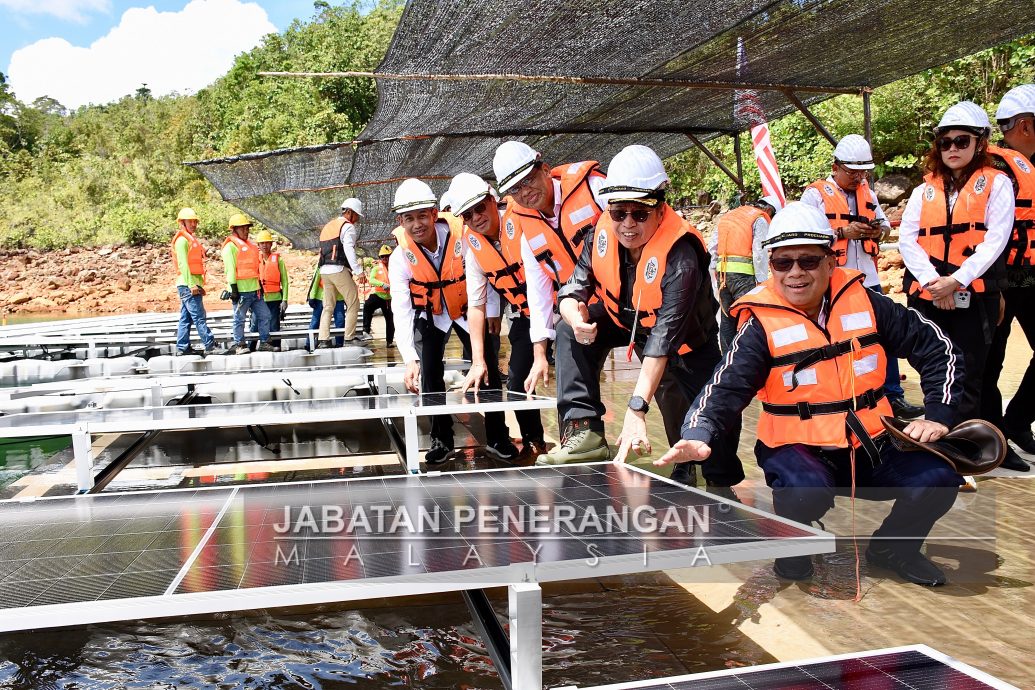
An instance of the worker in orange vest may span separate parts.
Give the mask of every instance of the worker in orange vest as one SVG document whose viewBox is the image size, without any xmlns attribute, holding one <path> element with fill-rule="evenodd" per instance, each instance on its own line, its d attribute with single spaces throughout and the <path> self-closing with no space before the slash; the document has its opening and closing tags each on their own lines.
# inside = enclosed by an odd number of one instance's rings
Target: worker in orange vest
<svg viewBox="0 0 1035 690">
<path fill-rule="evenodd" d="M 202 299 L 206 293 L 204 288 L 205 274 L 204 258 L 206 253 L 204 247 L 194 234 L 199 223 L 198 216 L 192 208 L 185 207 L 180 210 L 177 217 L 177 230 L 171 243 L 173 264 L 177 274 L 176 285 L 181 304 L 181 310 L 177 330 L 176 355 L 211 354 L 215 349 L 215 340 L 207 323 L 207 317 Z M 196 326 L 204 347 L 202 353 L 192 349 L 190 343 L 190 331 L 192 325 Z"/>
<path fill-rule="evenodd" d="M 386 244 L 381 247 L 378 254 L 378 261 L 374 263 L 370 270 L 368 280 L 372 289 L 364 304 L 363 321 L 363 333 L 372 338 L 371 331 L 371 322 L 374 315 L 379 309 L 384 317 L 386 333 L 386 347 L 393 347 L 395 331 L 391 302 L 390 283 L 388 272 L 388 263 L 393 249 Z"/>
<path fill-rule="evenodd" d="M 369 338 L 356 337 L 356 326 L 358 321 L 359 297 L 357 285 L 365 283 L 365 273 L 355 251 L 357 225 L 363 217 L 363 204 L 358 198 L 350 197 L 342 203 L 340 216 L 327 222 L 321 231 L 319 238 L 319 271 L 324 288 L 324 300 L 320 323 L 319 348 L 333 347 L 329 334 L 333 311 L 339 295 L 344 299 L 346 312 L 344 343 L 357 344 Z"/>
<path fill-rule="evenodd" d="M 277 252 L 272 252 L 273 236 L 267 229 L 258 233 L 256 240 L 260 253 L 260 279 L 263 295 L 270 317 L 269 332 L 280 332 L 281 319 L 287 312 L 289 296 L 289 277 L 283 257 Z M 253 311 L 250 322 L 250 331 L 258 332 L 258 325 L 255 313 Z M 270 340 L 274 347 L 280 347 L 280 339 Z"/>
<path fill-rule="evenodd" d="M 251 352 L 244 340 L 244 329 L 246 317 L 252 311 L 257 319 L 260 341 L 256 351 L 275 351 L 269 341 L 269 312 L 261 295 L 259 247 L 248 239 L 252 222 L 243 214 L 232 214 L 228 224 L 231 233 L 224 241 L 221 252 L 231 301 L 233 305 L 233 342 L 228 349 L 227 354 L 246 354 Z"/>
<path fill-rule="evenodd" d="M 873 500 L 895 499 L 893 509 L 873 535 L 865 554 L 869 564 L 893 570 L 910 582 L 931 586 L 945 583 L 945 574 L 919 550 L 936 521 L 952 507 L 962 480 L 949 464 L 925 451 L 901 452 L 889 440 L 880 417 L 892 415 L 883 387 L 887 357 L 905 357 L 920 373 L 928 418 L 909 422 L 904 431 L 915 440 L 927 442 L 942 438 L 960 419 L 957 410 L 963 389 L 960 353 L 929 320 L 864 287 L 861 272 L 838 267 L 832 247 L 834 235 L 824 214 L 810 205 L 794 201 L 774 216 L 765 245 L 770 251 L 770 278 L 733 305 L 732 312 L 743 323 L 730 350 L 686 415 L 681 440 L 654 464 L 701 462 L 710 458 L 713 443 L 721 442 L 730 425 L 757 395 L 762 403 L 755 454 L 773 494 L 775 513 L 805 525 L 818 520 L 834 505 L 834 495 L 855 494 Z M 805 580 L 814 574 L 810 556 L 777 558 L 775 572 L 784 579 Z"/>
</svg>

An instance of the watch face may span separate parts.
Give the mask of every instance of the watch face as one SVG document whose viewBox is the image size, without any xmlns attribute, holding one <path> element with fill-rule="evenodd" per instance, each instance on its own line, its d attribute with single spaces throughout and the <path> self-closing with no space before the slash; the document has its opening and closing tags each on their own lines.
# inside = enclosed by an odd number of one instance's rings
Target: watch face
<svg viewBox="0 0 1035 690">
<path fill-rule="evenodd" d="M 644 412 L 648 409 L 648 405 L 642 397 L 638 396 L 635 396 L 630 399 L 629 404 L 629 408 L 634 411 L 639 412 Z"/>
</svg>

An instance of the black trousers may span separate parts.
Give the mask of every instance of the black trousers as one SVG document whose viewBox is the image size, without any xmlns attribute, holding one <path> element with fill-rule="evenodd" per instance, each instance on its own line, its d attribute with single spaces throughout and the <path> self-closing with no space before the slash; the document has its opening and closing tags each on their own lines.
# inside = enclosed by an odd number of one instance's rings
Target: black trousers
<svg viewBox="0 0 1035 690">
<path fill-rule="evenodd" d="M 982 379 L 996 326 L 999 310 L 999 293 L 971 293 L 971 303 L 967 309 L 944 310 L 936 308 L 932 302 L 912 294 L 908 299 L 908 305 L 936 324 L 960 351 L 963 355 L 965 372 L 963 396 L 957 409 L 961 421 L 982 416 Z"/>
<path fill-rule="evenodd" d="M 511 351 L 508 367 L 508 391 L 518 394 L 524 394 L 524 382 L 531 370 L 534 358 L 533 345 L 530 340 L 530 320 L 526 317 L 518 317 L 511 320 L 508 338 L 509 338 Z M 544 432 L 540 410 L 524 410 L 515 413 L 520 429 L 522 441 L 526 444 L 532 441 L 543 442 Z"/>
<path fill-rule="evenodd" d="M 730 308 L 735 301 L 757 286 L 754 275 L 727 273 L 725 277 L 725 285 L 719 289 L 718 294 L 721 308 L 720 315 L 719 340 L 721 353 L 726 353 L 738 330 L 737 319 L 729 315 Z"/>
<path fill-rule="evenodd" d="M 557 349 L 556 364 L 558 411 L 562 426 L 574 420 L 590 419 L 592 428 L 602 433 L 604 429 L 602 418 L 606 410 L 601 398 L 599 379 L 607 357 L 613 348 L 628 347 L 631 332 L 616 325 L 605 312 L 601 304 L 590 305 L 590 321 L 597 323 L 597 336 L 593 343 L 586 345 L 576 342 L 572 328 L 564 321 L 558 323 L 556 341 Z M 716 366 L 721 360 L 717 337 L 713 337 L 705 344 L 685 355 L 670 357 L 654 398 L 663 418 L 668 444 L 673 445 L 681 439 L 681 425 L 692 401 L 710 380 Z M 702 473 L 709 484 L 731 487 L 744 479 L 743 467 L 737 455 L 740 431 L 739 418 L 724 436 L 716 441 L 711 455 L 702 465 Z M 616 420 L 624 418 L 625 407 L 614 412 Z M 637 344 L 635 350 L 642 360 L 642 346 Z"/>
<path fill-rule="evenodd" d="M 444 393 L 446 389 L 444 379 L 445 346 L 449 337 L 449 333 L 445 333 L 436 328 L 428 319 L 415 318 L 414 344 L 420 358 L 421 370 L 421 393 Z M 490 445 L 510 438 L 503 412 L 485 413 L 485 424 L 487 441 Z M 453 421 L 451 415 L 436 415 L 431 417 L 431 437 L 449 447 L 453 447 Z M 490 341 L 492 339 L 487 335 L 486 352 L 490 388 L 501 389 L 501 380 L 498 364 L 499 339 L 495 336 L 495 348 Z M 454 325 L 452 329 L 460 340 L 466 352 L 470 352 L 470 338 L 467 332 Z"/>
<path fill-rule="evenodd" d="M 1035 420 L 1035 351 L 1028 364 L 1022 379 L 1004 415 L 999 380 L 1006 354 L 1007 343 L 1012 329 L 1012 321 L 1016 319 L 1026 338 L 1030 348 L 1035 349 L 1035 287 L 1008 288 L 1003 294 L 1005 299 L 1005 312 L 1003 320 L 996 330 L 988 355 L 982 379 L 982 417 L 1000 427 L 1021 430 L 1029 429 Z"/>
<path fill-rule="evenodd" d="M 363 315 L 363 332 L 369 334 L 372 319 L 375 312 L 380 310 L 385 320 L 386 332 L 386 342 L 390 343 L 394 342 L 394 320 L 390 300 L 387 300 L 375 294 L 371 293 L 367 298 L 364 304 Z"/>
</svg>

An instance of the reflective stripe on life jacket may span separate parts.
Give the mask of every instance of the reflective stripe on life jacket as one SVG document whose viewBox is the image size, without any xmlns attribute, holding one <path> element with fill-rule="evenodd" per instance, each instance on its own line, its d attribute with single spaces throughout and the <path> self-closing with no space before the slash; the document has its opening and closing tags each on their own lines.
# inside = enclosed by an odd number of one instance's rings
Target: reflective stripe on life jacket
<svg viewBox="0 0 1035 690">
<path fill-rule="evenodd" d="M 188 253 L 187 258 L 189 274 L 195 275 L 204 276 L 205 272 L 204 265 L 205 250 L 201 242 L 188 231 L 181 226 L 177 231 L 172 240 L 171 247 L 172 251 L 173 265 L 177 273 L 180 273 L 175 247 L 177 240 L 182 237 L 188 241 Z"/>
<path fill-rule="evenodd" d="M 984 240 L 986 232 L 985 222 L 988 201 L 996 176 L 1006 174 L 991 168 L 981 168 L 972 174 L 960 191 L 950 212 L 949 201 L 942 179 L 931 174 L 924 176 L 924 190 L 921 196 L 921 211 L 917 241 L 920 247 L 926 252 L 939 275 L 947 276 L 956 271 Z M 999 257 L 982 276 L 974 280 L 968 288 L 974 292 L 999 291 L 1006 286 L 1005 255 Z M 909 294 L 919 293 L 920 298 L 931 300 L 931 296 L 907 269 L 903 282 L 904 290 Z"/>
<path fill-rule="evenodd" d="M 868 183 L 865 179 L 860 182 L 855 191 L 857 213 L 851 213 L 844 190 L 840 190 L 834 183 L 826 180 L 819 180 L 808 186 L 818 191 L 823 202 L 825 214 L 830 221 L 831 228 L 835 230 L 842 229 L 852 222 L 862 222 L 868 224 L 876 218 L 876 206 Z M 838 266 L 844 266 L 847 260 L 848 239 L 837 238 L 832 246 Z M 863 252 L 871 256 L 877 256 L 880 251 L 878 242 L 873 239 L 867 238 L 861 240 Z"/>
<path fill-rule="evenodd" d="M 554 279 L 558 286 L 564 284 L 572 274 L 584 241 L 592 233 L 596 223 L 603 211 L 595 200 L 589 181 L 593 177 L 604 177 L 596 161 L 585 161 L 556 167 L 551 170 L 551 178 L 560 181 L 561 197 L 561 207 L 558 219 L 559 229 L 554 229 L 538 211 L 526 208 L 511 200 L 503 219 L 501 237 L 505 235 L 510 240 L 518 239 L 523 235 L 546 273 Z"/>
<path fill-rule="evenodd" d="M 506 300 L 517 308 L 524 317 L 529 315 L 527 292 L 527 283 L 521 262 L 520 249 L 517 242 L 501 243 L 498 250 L 492 241 L 479 233 L 467 227 L 467 241 L 472 251 L 473 256 L 491 284 Z"/>
<path fill-rule="evenodd" d="M 848 432 L 849 410 L 854 411 L 868 435 L 874 437 L 884 432 L 880 417 L 893 414 L 883 391 L 887 361 L 876 330 L 876 318 L 861 272 L 838 268 L 831 275 L 829 316 L 824 330 L 780 295 L 772 276 L 734 304 L 730 313 L 743 319 L 750 315 L 758 320 L 765 332 L 773 363 L 764 387 L 757 394 L 763 405 L 758 425 L 758 440 L 770 448 L 796 443 L 824 447 L 845 447 L 862 444 L 857 435 Z"/>
<path fill-rule="evenodd" d="M 402 251 L 403 256 L 410 265 L 413 276 L 410 281 L 411 303 L 415 309 L 441 314 L 444 308 L 454 321 L 466 315 L 467 305 L 466 278 L 464 264 L 464 226 L 460 219 L 448 213 L 439 212 L 438 219 L 447 223 L 449 227 L 441 268 L 437 270 L 421 249 L 409 236 L 402 227 L 397 227 L 393 232 Z"/>
<path fill-rule="evenodd" d="M 728 212 L 720 217 L 716 226 L 717 238 L 717 272 L 720 277 L 720 285 L 724 283 L 724 274 L 729 273 L 755 275 L 753 259 L 753 225 L 758 218 L 763 217 L 770 222 L 769 215 L 755 206 L 745 205 Z"/>
<path fill-rule="evenodd" d="M 593 240 L 592 267 L 596 285 L 596 293 L 614 323 L 626 329 L 620 318 L 623 309 L 631 313 L 634 309 L 638 327 L 647 331 L 655 325 L 662 302 L 662 285 L 670 252 L 674 244 L 685 235 L 690 236 L 702 270 L 707 264 L 707 255 L 702 238 L 696 228 L 682 218 L 667 203 L 661 207 L 663 215 L 661 223 L 655 233 L 643 248 L 636 267 L 634 283 L 631 290 L 631 306 L 620 305 L 623 275 L 620 258 L 620 245 L 610 215 L 601 215 Z M 680 346 L 679 353 L 684 354 L 699 346 L 711 331 L 703 325 L 709 320 L 715 321 L 714 301 L 699 293 L 691 311 L 685 317 L 696 322 L 687 330 L 690 341 Z"/>
<path fill-rule="evenodd" d="M 321 231 L 319 243 L 320 252 L 318 266 L 333 265 L 342 266 L 351 270 L 340 237 L 341 230 L 347 221 L 341 218 L 336 218 L 327 222 Z"/>
<path fill-rule="evenodd" d="M 225 248 L 227 244 L 233 243 L 237 249 L 235 282 L 259 277 L 259 269 L 260 259 L 258 246 L 250 240 L 242 240 L 237 235 L 231 234 L 224 242 L 222 246 Z"/>
<path fill-rule="evenodd" d="M 277 293 L 282 291 L 279 253 L 273 252 L 265 260 L 261 260 L 260 271 L 260 276 L 263 293 L 267 295 Z"/>
<path fill-rule="evenodd" d="M 370 274 L 372 281 L 376 281 L 383 284 L 383 286 L 372 285 L 372 293 L 386 300 L 390 300 L 390 284 L 388 271 L 382 262 L 378 261 L 373 266 Z"/>
<path fill-rule="evenodd" d="M 988 152 L 1010 169 L 1008 170 L 1016 185 L 1015 212 L 1014 228 L 1007 246 L 1008 250 L 1007 262 L 1008 266 L 1035 266 L 1035 173 L 1032 162 L 1019 152 L 989 145 Z"/>
</svg>

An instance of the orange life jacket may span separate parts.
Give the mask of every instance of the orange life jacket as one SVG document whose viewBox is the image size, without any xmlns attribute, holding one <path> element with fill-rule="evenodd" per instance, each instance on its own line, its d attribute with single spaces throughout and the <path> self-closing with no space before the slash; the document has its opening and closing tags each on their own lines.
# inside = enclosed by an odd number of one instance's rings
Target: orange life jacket
<svg viewBox="0 0 1035 690">
<path fill-rule="evenodd" d="M 257 278 L 259 277 L 259 266 L 260 262 L 258 246 L 250 240 L 242 240 L 236 235 L 232 234 L 224 240 L 223 247 L 232 242 L 237 248 L 235 281 Z"/>
<path fill-rule="evenodd" d="M 345 251 L 340 239 L 341 229 L 347 221 L 342 218 L 336 218 L 327 222 L 321 231 L 319 242 L 319 266 L 330 265 L 342 266 L 351 270 Z"/>
<path fill-rule="evenodd" d="M 591 177 L 604 177 L 596 161 L 585 161 L 556 167 L 551 170 L 551 178 L 560 180 L 561 204 L 558 220 L 559 228 L 554 230 L 538 211 L 522 207 L 511 199 L 503 219 L 501 236 L 505 235 L 510 240 L 519 239 L 523 234 L 533 253 L 547 274 L 553 277 L 559 286 L 564 284 L 572 274 L 584 241 L 592 232 L 603 211 L 597 204 L 589 183 Z"/>
<path fill-rule="evenodd" d="M 479 233 L 467 228 L 467 241 L 478 264 L 491 284 L 504 298 L 518 309 L 522 316 L 529 316 L 527 293 L 527 283 L 521 261 L 519 244 L 515 241 L 501 242 L 498 250 L 492 241 Z"/>
<path fill-rule="evenodd" d="M 707 265 L 707 254 L 703 240 L 697 229 L 682 218 L 666 203 L 662 208 L 664 216 L 658 229 L 644 247 L 636 267 L 635 279 L 631 292 L 631 307 L 636 310 L 638 328 L 649 329 L 655 325 L 658 312 L 662 305 L 662 285 L 669 254 L 673 245 L 685 235 L 691 236 L 703 274 Z M 615 324 L 626 327 L 619 318 L 622 308 L 620 301 L 623 274 L 620 258 L 620 246 L 611 217 L 605 214 L 599 218 L 593 242 L 592 267 L 596 285 L 596 295 Z M 702 293 L 687 318 L 696 320 L 688 331 L 691 341 L 680 346 L 679 354 L 685 354 L 701 344 L 711 331 L 705 324 L 716 320 L 714 299 L 707 299 Z"/>
<path fill-rule="evenodd" d="M 465 316 L 467 311 L 467 298 L 464 262 L 464 226 L 460 219 L 446 212 L 439 212 L 438 218 L 447 222 L 449 228 L 441 268 L 437 270 L 421 249 L 400 226 L 393 231 L 405 259 L 409 262 L 413 276 L 410 282 L 411 303 L 415 309 L 441 314 L 444 307 L 453 321 Z"/>
<path fill-rule="evenodd" d="M 765 331 L 773 363 L 764 387 L 757 394 L 763 406 L 757 429 L 758 440 L 770 448 L 793 444 L 843 448 L 849 446 L 848 412 L 853 409 L 868 435 L 874 437 L 884 432 L 880 417 L 893 414 L 883 391 L 887 361 L 876 330 L 876 318 L 861 272 L 838 268 L 831 275 L 829 315 L 824 331 L 804 313 L 784 300 L 771 277 L 735 303 L 730 311 L 743 320 L 750 315 L 757 319 Z M 859 437 L 851 433 L 852 445 L 860 445 Z"/>
<path fill-rule="evenodd" d="M 272 252 L 266 260 L 261 260 L 260 271 L 260 276 L 263 293 L 268 295 L 282 291 L 281 276 L 279 262 L 280 260 L 279 253 Z"/>
<path fill-rule="evenodd" d="M 753 225 L 760 217 L 764 217 L 767 222 L 771 220 L 765 212 L 755 206 L 745 205 L 728 212 L 720 217 L 716 226 L 717 238 L 717 272 L 720 276 L 720 283 L 724 282 L 725 273 L 734 273 L 754 275 L 753 250 Z"/>
<path fill-rule="evenodd" d="M 942 179 L 931 174 L 924 176 L 925 188 L 921 197 L 921 213 L 917 240 L 920 247 L 926 252 L 939 275 L 947 276 L 956 271 L 984 240 L 986 232 L 985 220 L 988 201 L 996 176 L 1006 174 L 989 167 L 980 169 L 973 173 L 960 191 L 950 213 L 948 197 Z M 999 257 L 985 273 L 970 284 L 969 289 L 978 293 L 999 291 L 1006 286 L 1005 255 Z M 932 300 L 930 293 L 921 287 L 907 268 L 902 285 L 908 294 L 919 293 L 920 298 Z"/>
<path fill-rule="evenodd" d="M 180 269 L 175 249 L 175 245 L 178 239 L 182 237 L 188 241 L 188 253 L 187 258 L 189 274 L 204 276 L 205 272 L 204 265 L 205 250 L 200 241 L 187 230 L 180 226 L 173 238 L 171 244 L 173 263 L 176 272 L 179 273 Z"/>
<path fill-rule="evenodd" d="M 869 223 L 876 218 L 876 206 L 867 180 L 861 181 L 855 191 L 857 213 L 851 214 L 847 199 L 834 183 L 824 180 L 819 180 L 808 186 L 818 191 L 823 202 L 825 214 L 830 221 L 831 228 L 835 230 L 843 228 L 852 222 Z M 838 266 L 844 266 L 847 260 L 848 239 L 837 238 L 832 246 Z M 863 252 L 871 256 L 877 256 L 880 251 L 878 242 L 873 239 L 867 238 L 861 240 Z"/>
<path fill-rule="evenodd" d="M 1011 175 L 1016 184 L 1015 213 L 1014 229 L 1008 244 L 1007 265 L 1012 266 L 1035 266 L 1035 232 L 1031 232 L 1035 226 L 1035 173 L 1032 162 L 1019 152 L 989 145 L 988 152 L 1008 167 Z"/>
<path fill-rule="evenodd" d="M 390 286 L 389 275 L 386 268 L 380 260 L 373 265 L 371 272 L 371 279 L 383 284 L 383 287 L 379 286 L 372 286 L 372 292 L 376 295 L 385 299 L 390 299 Z"/>
</svg>

